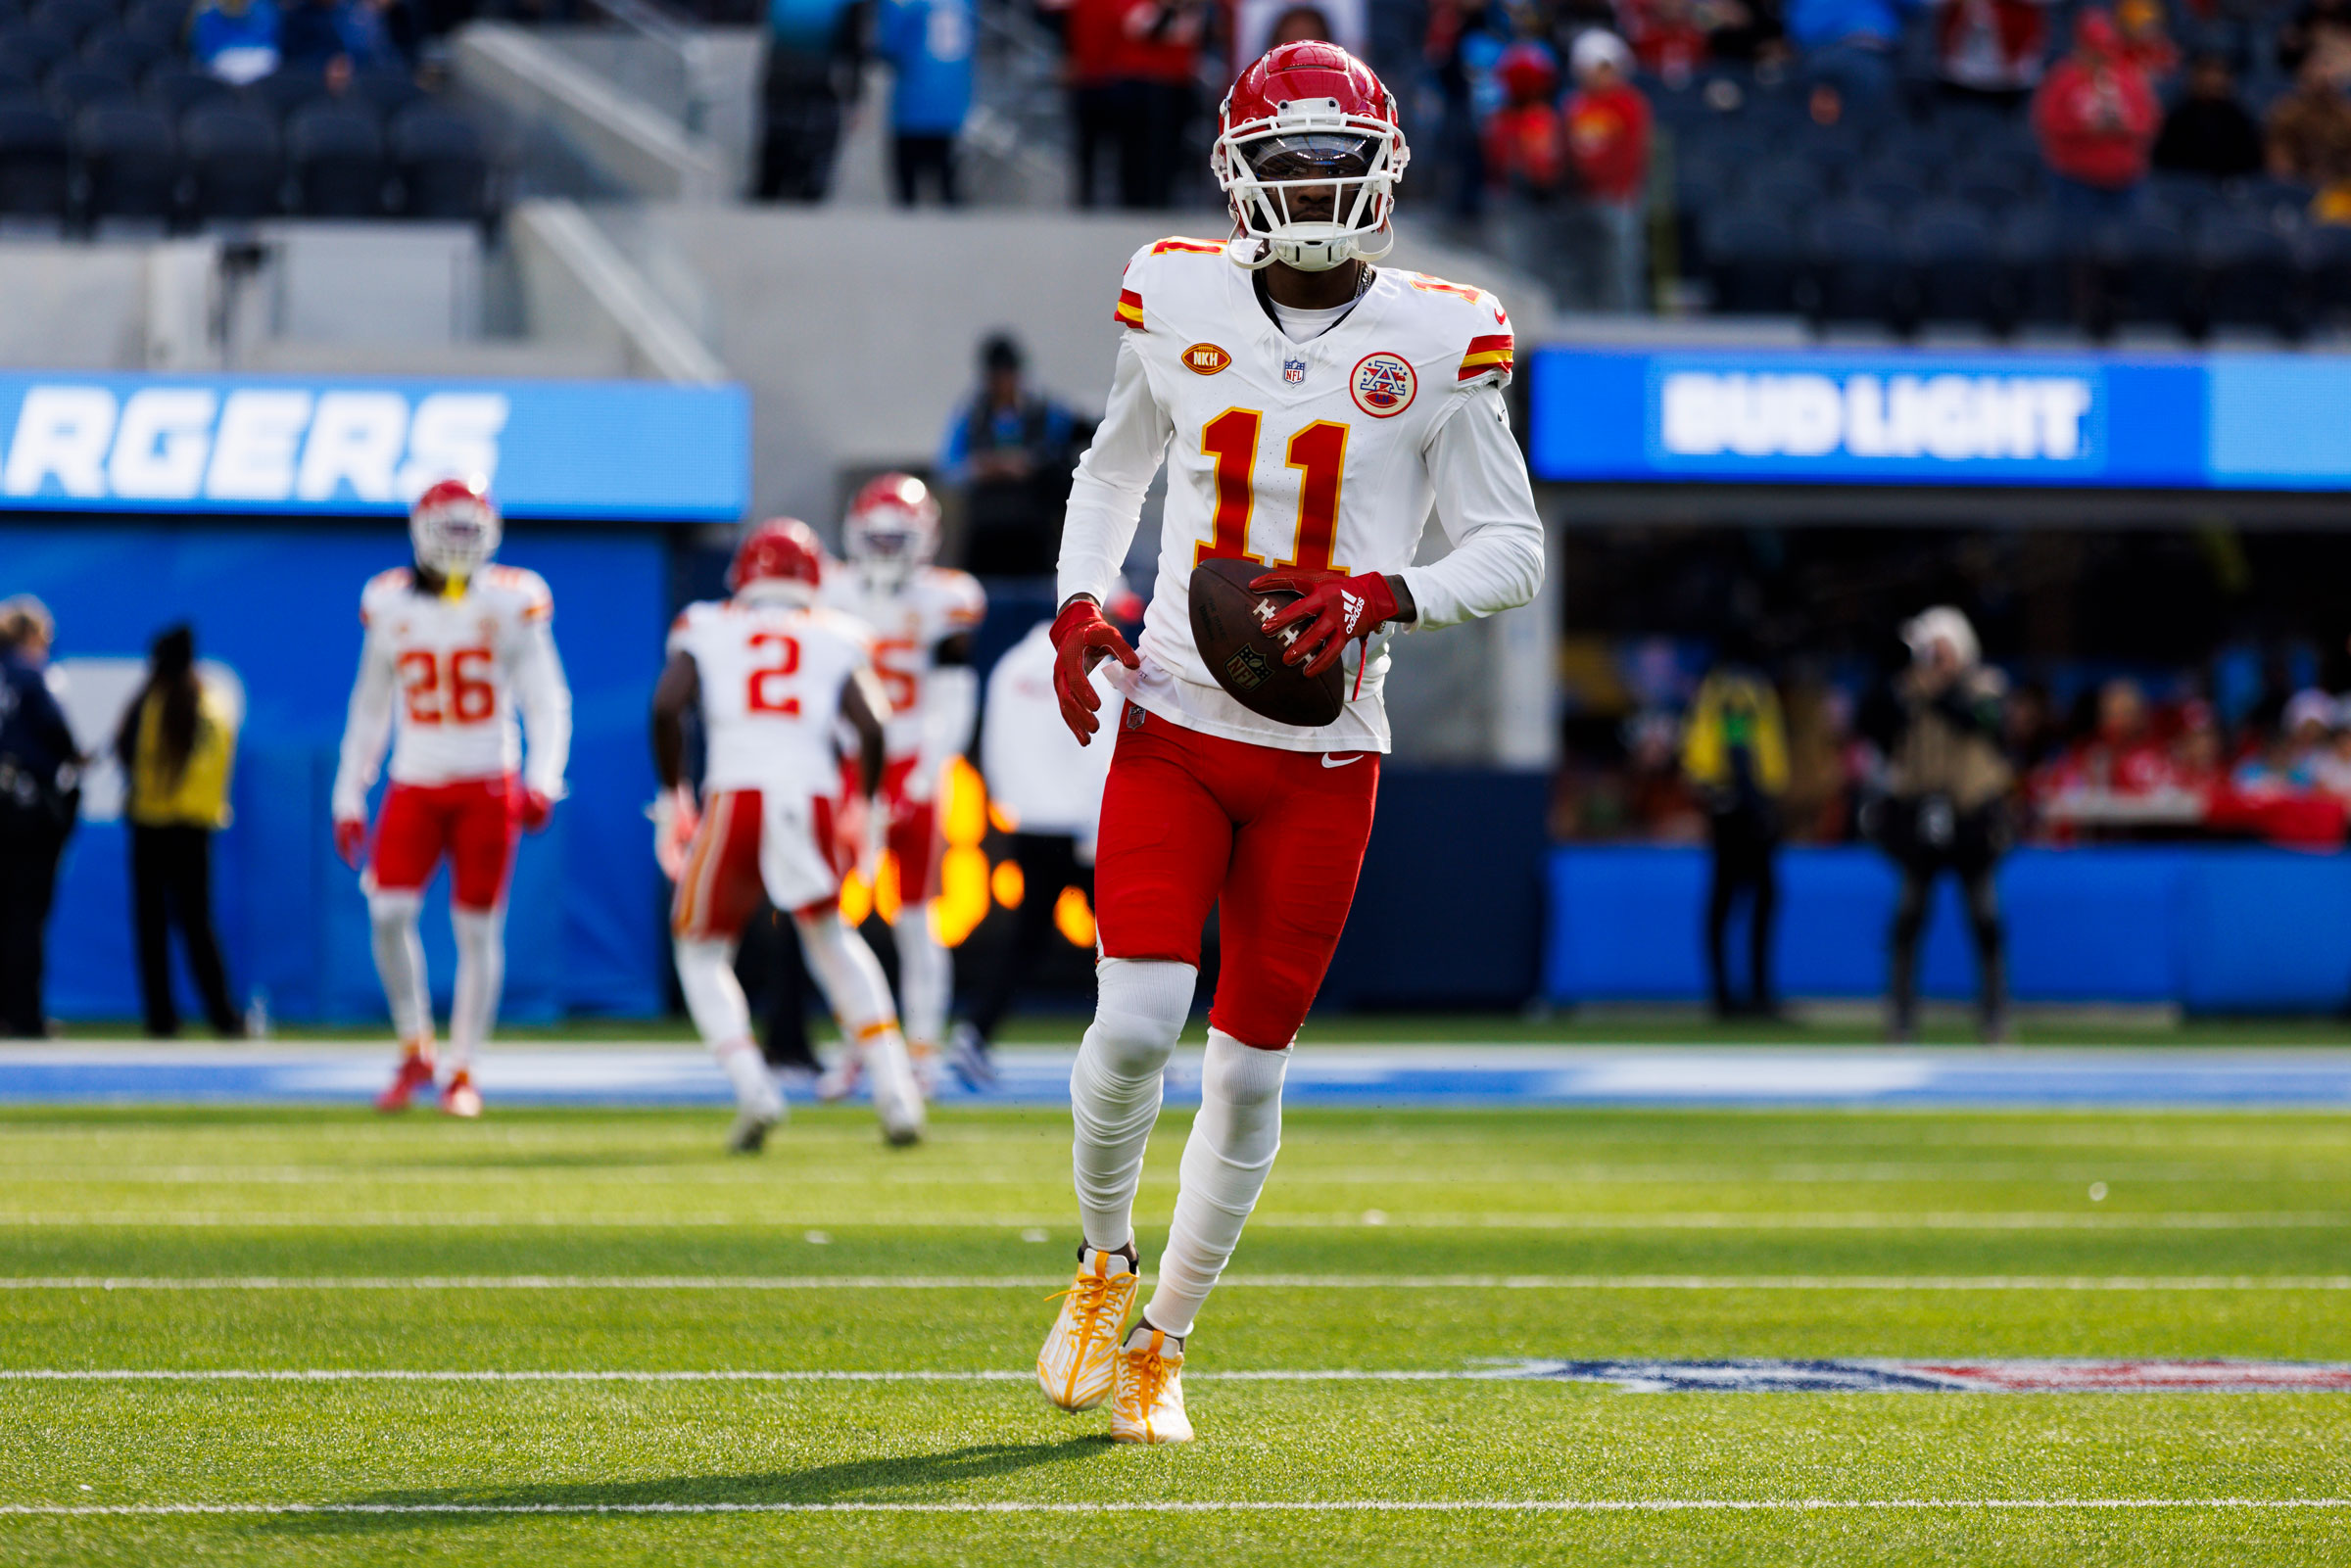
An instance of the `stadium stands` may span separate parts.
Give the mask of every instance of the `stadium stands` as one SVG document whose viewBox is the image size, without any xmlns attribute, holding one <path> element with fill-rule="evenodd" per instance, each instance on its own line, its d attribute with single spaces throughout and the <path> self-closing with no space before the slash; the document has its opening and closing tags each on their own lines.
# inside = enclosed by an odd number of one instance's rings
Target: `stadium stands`
<svg viewBox="0 0 2351 1568">
<path fill-rule="evenodd" d="M 462 114 L 435 100 L 398 60 L 334 72 L 289 66 L 240 88 L 207 71 L 186 55 L 186 0 L 0 0 L 0 221 L 84 233 L 103 223 L 125 222 L 178 229 L 289 215 L 481 220 L 493 213 L 495 184 L 484 136 Z"/>
</svg>

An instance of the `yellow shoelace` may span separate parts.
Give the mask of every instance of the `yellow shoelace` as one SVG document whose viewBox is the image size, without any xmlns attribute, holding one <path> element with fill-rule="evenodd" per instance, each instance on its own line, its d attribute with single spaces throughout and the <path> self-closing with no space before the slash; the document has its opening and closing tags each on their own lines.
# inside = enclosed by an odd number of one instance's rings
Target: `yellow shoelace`
<svg viewBox="0 0 2351 1568">
<path fill-rule="evenodd" d="M 1057 1301 L 1069 1297 L 1076 1297 L 1071 1334 L 1074 1339 L 1080 1339 L 1087 1334 L 1102 1335 L 1115 1334 L 1118 1324 L 1114 1321 L 1104 1324 L 1115 1308 L 1114 1292 L 1119 1280 L 1132 1276 L 1102 1276 L 1086 1275 L 1077 1280 L 1070 1289 L 1048 1296 L 1047 1300 Z"/>
<path fill-rule="evenodd" d="M 1136 1368 L 1135 1382 L 1136 1407 L 1130 1414 L 1136 1419 L 1145 1419 L 1156 1406 L 1165 1384 L 1174 1368 L 1156 1350 L 1143 1349 L 1120 1353 L 1128 1357 L 1130 1367 Z"/>
</svg>

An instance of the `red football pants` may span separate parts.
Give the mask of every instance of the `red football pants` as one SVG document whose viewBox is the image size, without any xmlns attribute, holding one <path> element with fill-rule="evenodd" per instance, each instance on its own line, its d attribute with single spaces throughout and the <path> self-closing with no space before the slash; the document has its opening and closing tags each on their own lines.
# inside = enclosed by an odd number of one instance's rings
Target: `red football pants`
<svg viewBox="0 0 2351 1568">
<path fill-rule="evenodd" d="M 1119 735 L 1102 805 L 1096 870 L 1098 934 L 1103 957 L 1199 964 L 1203 925 L 1212 906 L 1221 909 L 1221 972 L 1211 1012 L 1211 1025 L 1249 1046 L 1279 1050 L 1293 1041 L 1319 990 L 1348 914 L 1372 822 L 1380 761 L 1378 754 L 1291 752 L 1200 734 L 1129 705 Z"/>
<path fill-rule="evenodd" d="M 394 783 L 389 788 L 377 822 L 370 871 L 374 886 L 385 891 L 421 890 L 446 853 L 452 865 L 452 902 L 457 908 L 478 912 L 494 909 L 504 898 L 518 834 L 515 783 L 511 776 L 498 776 L 432 785 Z"/>
</svg>

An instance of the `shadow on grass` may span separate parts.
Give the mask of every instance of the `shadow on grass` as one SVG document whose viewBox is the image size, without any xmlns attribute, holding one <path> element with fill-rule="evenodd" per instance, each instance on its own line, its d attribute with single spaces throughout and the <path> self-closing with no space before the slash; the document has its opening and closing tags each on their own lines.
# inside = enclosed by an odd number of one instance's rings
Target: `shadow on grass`
<svg viewBox="0 0 2351 1568">
<path fill-rule="evenodd" d="M 1108 1452 L 1114 1446 L 1106 1433 L 1047 1442 L 980 1444 L 937 1452 L 843 1462 L 762 1474 L 677 1476 L 651 1479 L 386 1491 L 344 1499 L 350 1504 L 394 1507 L 491 1507 L 583 1509 L 671 1504 L 762 1504 L 889 1500 L 910 1492 L 933 1493 Z M 271 1519 L 270 1528 L 286 1534 L 316 1537 L 408 1530 L 430 1526 L 478 1524 L 512 1515 L 462 1512 L 289 1514 Z"/>
</svg>

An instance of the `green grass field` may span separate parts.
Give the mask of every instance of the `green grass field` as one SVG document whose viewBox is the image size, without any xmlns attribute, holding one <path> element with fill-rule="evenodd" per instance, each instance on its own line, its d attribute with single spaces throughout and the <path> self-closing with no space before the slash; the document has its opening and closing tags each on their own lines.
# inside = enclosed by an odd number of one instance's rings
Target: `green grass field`
<svg viewBox="0 0 2351 1568">
<path fill-rule="evenodd" d="M 1293 1112 L 1268 1197 L 1189 1348 L 1195 1447 L 1140 1451 L 1108 1444 L 1105 1415 L 1062 1416 L 1024 1379 L 1075 1244 L 1064 1115 L 951 1112 L 920 1150 L 886 1152 L 862 1112 L 803 1112 L 759 1161 L 720 1156 L 721 1114 L 497 1111 L 479 1125 L 309 1112 L 0 1112 L 0 1562 L 1670 1563 L 2351 1563 L 2351 1506 L 2244 1506 L 2351 1497 L 2351 1395 L 1641 1394 L 1558 1382 L 1220 1379 L 1235 1372 L 1458 1371 L 1490 1357 L 2214 1356 L 2351 1360 L 2351 1117 L 2325 1115 Z M 998 1380 L 25 1378 L 25 1371 L 321 1370 L 451 1373 L 996 1372 Z M 1186 1117 L 1171 1113 L 1154 1144 L 1140 1211 L 1146 1254 L 1163 1238 Z M 288 1504 L 382 1507 L 377 1512 L 27 1512 Z"/>
</svg>

